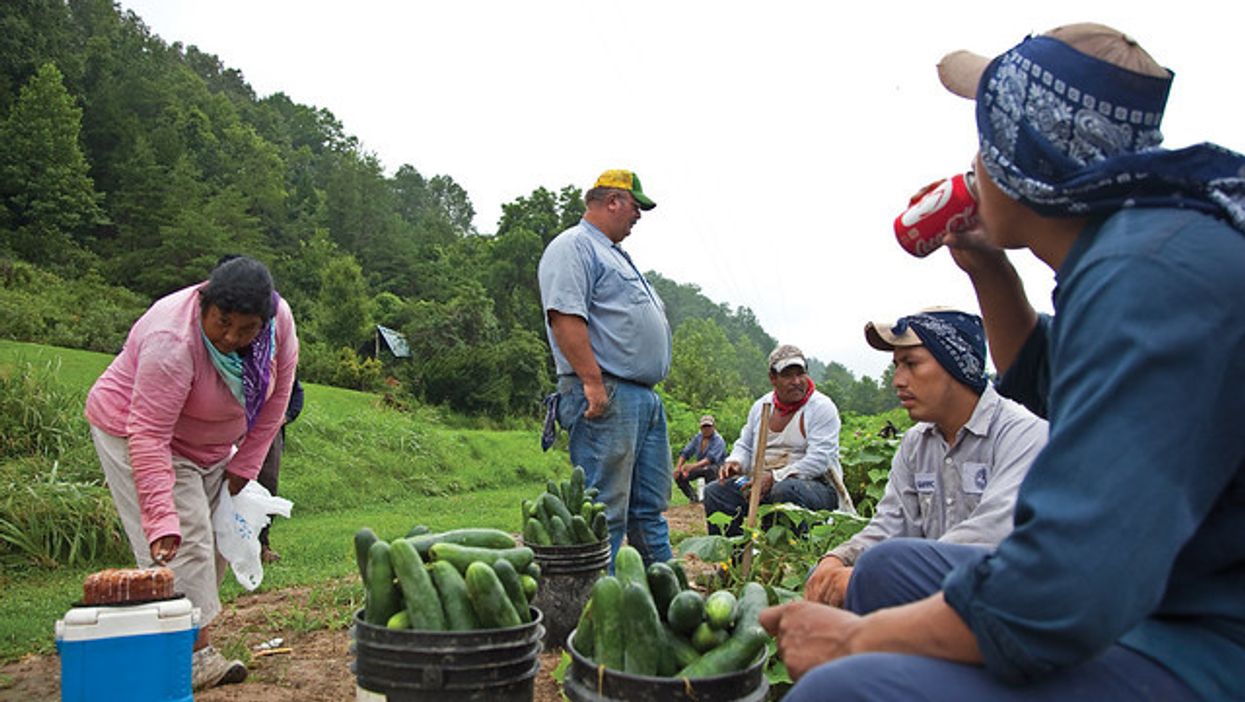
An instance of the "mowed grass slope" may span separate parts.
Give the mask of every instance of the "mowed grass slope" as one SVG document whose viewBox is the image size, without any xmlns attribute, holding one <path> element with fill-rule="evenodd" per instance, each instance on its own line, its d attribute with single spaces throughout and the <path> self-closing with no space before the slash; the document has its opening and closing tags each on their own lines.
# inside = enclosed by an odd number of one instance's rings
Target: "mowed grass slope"
<svg viewBox="0 0 1245 702">
<path fill-rule="evenodd" d="M 319 585 L 354 574 L 353 534 L 361 526 L 371 526 L 383 539 L 399 536 L 420 522 L 435 530 L 472 526 L 496 527 L 516 533 L 520 528 L 519 501 L 537 495 L 548 479 L 569 476 L 568 456 L 562 451 L 541 452 L 537 424 L 518 430 L 488 430 L 453 428 L 436 408 L 417 407 L 407 413 L 386 406 L 378 396 L 306 383 L 306 403 L 301 417 L 287 428 L 287 444 L 281 472 L 280 493 L 294 502 L 293 518 L 275 523 L 271 542 L 284 558 L 266 571 L 263 589 L 295 585 Z M 0 662 L 31 652 L 48 652 L 53 646 L 53 624 L 80 595 L 81 578 L 95 569 L 133 565 L 125 560 L 74 567 L 41 568 L 15 562 L 3 562 L 0 582 Z M 56 364 L 56 383 L 84 394 L 112 358 L 108 355 L 4 341 L 0 341 L 0 373 L 24 364 Z M 79 404 L 70 409 L 76 414 L 71 446 L 60 455 L 58 471 L 102 483 Z M 0 476 L 9 476 L 9 485 L 0 485 L 0 501 L 12 498 L 18 482 L 43 479 L 53 470 L 52 460 L 24 459 L 0 466 Z M 244 591 L 229 576 L 223 592 L 227 601 Z"/>
</svg>

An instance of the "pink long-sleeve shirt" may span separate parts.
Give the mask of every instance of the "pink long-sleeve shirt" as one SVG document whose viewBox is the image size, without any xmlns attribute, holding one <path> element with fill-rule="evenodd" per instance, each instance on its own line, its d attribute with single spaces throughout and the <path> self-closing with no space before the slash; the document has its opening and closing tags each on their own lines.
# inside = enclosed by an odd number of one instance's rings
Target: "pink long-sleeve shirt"
<svg viewBox="0 0 1245 702">
<path fill-rule="evenodd" d="M 214 367 L 202 337 L 199 292 L 204 282 L 173 293 L 155 302 L 133 325 L 123 349 L 96 382 L 87 396 L 84 415 L 91 424 L 110 434 L 127 439 L 143 528 L 149 543 L 169 534 L 181 537 L 173 495 L 174 475 L 171 456 L 177 455 L 205 468 L 221 462 L 237 447 L 226 468 L 228 472 L 254 480 L 277 431 L 281 427 L 294 380 L 299 348 L 293 318 L 287 303 L 280 299 L 275 318 L 276 351 L 266 401 L 249 433 L 246 429 L 245 411 Z"/>
</svg>

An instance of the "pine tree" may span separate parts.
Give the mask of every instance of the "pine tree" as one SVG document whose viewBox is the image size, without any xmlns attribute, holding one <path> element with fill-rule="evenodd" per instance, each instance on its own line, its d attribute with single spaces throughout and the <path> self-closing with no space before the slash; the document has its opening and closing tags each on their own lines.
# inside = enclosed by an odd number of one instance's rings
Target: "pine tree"
<svg viewBox="0 0 1245 702">
<path fill-rule="evenodd" d="M 8 230 L 5 234 L 8 246 L 20 257 L 38 265 L 66 265 L 80 258 L 91 229 L 100 217 L 99 199 L 89 174 L 89 165 L 79 145 L 82 113 L 64 87 L 62 74 L 54 64 L 43 65 L 21 90 L 10 114 L 0 125 L 0 200 Z"/>
</svg>

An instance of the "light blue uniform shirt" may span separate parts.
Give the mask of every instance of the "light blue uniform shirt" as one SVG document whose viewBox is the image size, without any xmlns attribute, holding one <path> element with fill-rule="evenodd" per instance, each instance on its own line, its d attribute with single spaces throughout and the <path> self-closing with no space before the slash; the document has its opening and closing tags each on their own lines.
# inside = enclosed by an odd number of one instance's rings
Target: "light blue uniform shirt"
<svg viewBox="0 0 1245 702">
<path fill-rule="evenodd" d="M 659 383 L 669 372 L 672 356 L 672 337 L 663 302 L 623 250 L 589 222 L 582 220 L 552 240 L 543 253 L 538 270 L 538 276 L 548 338 L 559 376 L 574 374 L 573 369 L 558 346 L 548 322 L 549 310 L 586 319 L 591 349 L 602 371 L 622 379 L 649 386 Z"/>
</svg>

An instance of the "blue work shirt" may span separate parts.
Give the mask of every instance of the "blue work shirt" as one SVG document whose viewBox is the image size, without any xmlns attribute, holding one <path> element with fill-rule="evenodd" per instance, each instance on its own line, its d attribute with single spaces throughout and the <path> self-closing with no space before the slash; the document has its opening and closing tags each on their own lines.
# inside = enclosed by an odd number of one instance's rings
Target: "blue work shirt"
<svg viewBox="0 0 1245 702">
<path fill-rule="evenodd" d="M 719 466 L 723 463 L 726 453 L 726 443 L 723 437 L 715 431 L 703 453 L 700 452 L 700 447 L 703 437 L 699 432 L 693 436 L 681 451 L 679 455 L 686 460 L 694 459 L 698 461 L 708 457 L 710 466 Z"/>
<path fill-rule="evenodd" d="M 1013 532 L 994 552 L 951 572 L 943 583 L 945 599 L 973 631 L 988 670 L 1009 681 L 1031 681 L 1089 659 L 1117 642 L 1162 664 L 1205 699 L 1245 699 L 1245 432 L 1240 427 L 1245 401 L 1245 235 L 1204 214 L 1174 209 L 1129 209 L 1092 223 L 1082 232 L 1057 274 L 1054 319 L 1042 319 L 1000 384 L 1001 390 L 1028 405 L 1049 407 L 1049 440 L 1020 488 Z"/>
<path fill-rule="evenodd" d="M 672 337 L 663 302 L 625 252 L 590 222 L 582 221 L 561 233 L 548 244 L 540 260 L 538 275 L 547 334 L 559 376 L 575 373 L 555 340 L 548 318 L 550 310 L 586 319 L 591 349 L 602 371 L 622 379 L 652 387 L 669 373 L 672 356 Z"/>
</svg>

